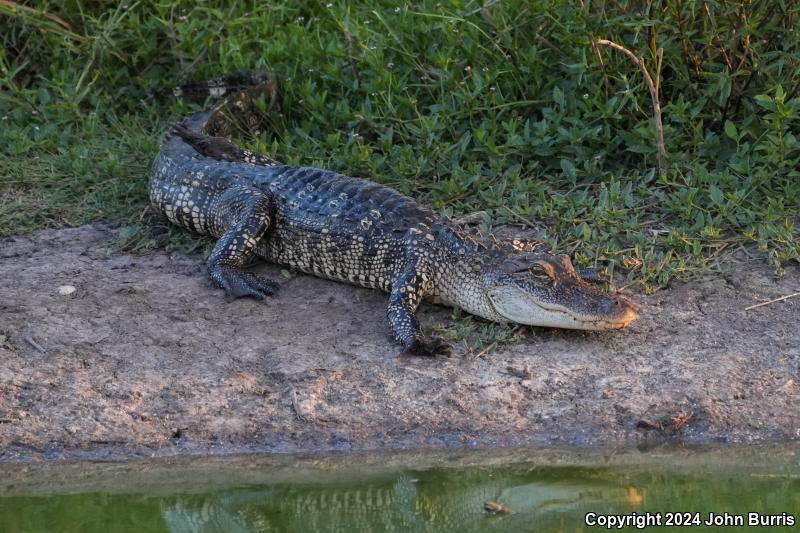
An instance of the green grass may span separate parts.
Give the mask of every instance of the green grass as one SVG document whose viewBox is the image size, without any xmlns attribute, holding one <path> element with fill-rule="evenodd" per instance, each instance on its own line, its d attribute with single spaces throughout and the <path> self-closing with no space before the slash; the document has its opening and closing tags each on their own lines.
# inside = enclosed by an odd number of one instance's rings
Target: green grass
<svg viewBox="0 0 800 533">
<path fill-rule="evenodd" d="M 620 282 L 651 287 L 707 270 L 736 249 L 763 256 L 776 267 L 799 259 L 800 164 L 800 44 L 797 3 L 754 2 L 745 8 L 718 2 L 666 2 L 649 7 L 626 1 L 597 4 L 567 1 L 525 2 L 424 2 L 401 5 L 373 0 L 353 4 L 317 2 L 199 3 L 164 0 L 157 2 L 38 2 L 38 12 L 0 7 L 0 236 L 103 219 L 123 219 L 130 225 L 121 245 L 131 249 L 170 245 L 192 250 L 199 242 L 168 228 L 147 208 L 147 173 L 163 129 L 199 105 L 165 97 L 162 90 L 184 80 L 208 78 L 240 69 L 269 68 L 283 82 L 280 107 L 268 112 L 273 129 L 261 137 L 241 141 L 288 163 L 312 165 L 372 179 L 396 188 L 450 215 L 487 210 L 491 225 L 533 220 L 548 230 L 543 236 L 580 265 L 606 266 Z M 657 176 L 649 95 L 641 74 L 622 54 L 603 48 L 601 65 L 590 41 L 608 37 L 643 55 L 652 70 L 656 45 L 665 49 L 661 99 L 671 174 Z"/>
<path fill-rule="evenodd" d="M 530 327 L 512 323 L 505 323 L 491 322 L 463 312 L 458 309 L 454 309 L 449 320 L 433 325 L 433 331 L 449 343 L 463 348 L 471 357 L 479 357 L 494 352 L 500 345 L 514 343 L 524 338 Z"/>
</svg>

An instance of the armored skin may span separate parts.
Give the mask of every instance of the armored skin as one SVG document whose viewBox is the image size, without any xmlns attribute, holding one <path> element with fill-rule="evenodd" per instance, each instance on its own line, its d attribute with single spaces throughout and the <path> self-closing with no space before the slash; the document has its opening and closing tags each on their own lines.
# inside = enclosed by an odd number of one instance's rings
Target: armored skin
<svg viewBox="0 0 800 533">
<path fill-rule="evenodd" d="M 430 355 L 448 352 L 449 346 L 437 337 L 424 335 L 414 314 L 423 299 L 459 308 L 490 320 L 541 326 L 591 330 L 622 329 L 637 317 L 637 307 L 625 297 L 607 294 L 577 273 L 567 256 L 546 254 L 540 242 L 475 237 L 452 221 L 396 191 L 373 182 L 315 168 L 284 165 L 268 157 L 233 145 L 226 137 L 232 133 L 234 120 L 249 127 L 257 126 L 254 99 L 262 95 L 274 98 L 276 85 L 273 77 L 259 73 L 250 77 L 237 74 L 238 89 L 219 105 L 189 117 L 166 134 L 154 163 L 150 183 L 150 198 L 153 206 L 175 224 L 198 233 L 219 238 L 207 262 L 212 281 L 230 296 L 260 298 L 273 295 L 279 285 L 244 269 L 254 256 L 323 278 L 379 289 L 389 293 L 387 313 L 394 337 L 412 353 Z M 226 91 L 224 80 L 206 85 L 220 94 Z"/>
</svg>

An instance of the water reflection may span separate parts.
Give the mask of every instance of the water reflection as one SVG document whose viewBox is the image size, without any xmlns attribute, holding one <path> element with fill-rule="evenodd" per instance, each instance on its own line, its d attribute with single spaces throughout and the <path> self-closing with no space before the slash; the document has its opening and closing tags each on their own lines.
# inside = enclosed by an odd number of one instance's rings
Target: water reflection
<svg viewBox="0 0 800 533">
<path fill-rule="evenodd" d="M 651 509 L 722 510 L 748 504 L 747 491 L 727 491 L 724 477 L 717 481 L 658 473 L 646 473 L 633 476 L 623 471 L 579 468 L 519 468 L 513 469 L 472 469 L 464 471 L 434 470 L 401 474 L 395 478 L 357 483 L 316 485 L 309 484 L 240 489 L 216 495 L 181 497 L 164 500 L 161 505 L 162 516 L 171 533 L 210 532 L 325 531 L 334 532 L 371 531 L 576 531 L 582 529 L 586 512 L 623 514 Z M 792 480 L 768 480 L 739 479 L 736 483 L 751 488 L 749 498 L 761 500 L 771 493 L 778 499 L 775 509 L 798 508 L 798 499 L 785 491 Z M 508 516 L 488 516 L 482 505 L 489 501 L 501 502 L 514 512 Z M 784 504 L 779 503 L 781 493 L 787 498 Z"/>
<path fill-rule="evenodd" d="M 169 493 L 150 494 L 140 491 L 116 494 L 97 492 L 44 496 L 15 496 L 0 498 L 0 530 L 17 532 L 62 531 L 151 531 L 181 533 L 304 531 L 346 532 L 370 531 L 585 531 L 583 516 L 588 512 L 614 514 L 675 511 L 728 512 L 789 512 L 800 518 L 800 481 L 797 467 L 755 472 L 742 467 L 696 471 L 661 467 L 560 467 L 520 464 L 493 467 L 409 469 L 363 476 L 355 470 L 295 481 L 279 480 L 250 485 L 204 490 L 200 487 L 188 487 Z M 512 509 L 512 515 L 489 516 L 483 509 L 484 502 L 497 501 Z"/>
</svg>

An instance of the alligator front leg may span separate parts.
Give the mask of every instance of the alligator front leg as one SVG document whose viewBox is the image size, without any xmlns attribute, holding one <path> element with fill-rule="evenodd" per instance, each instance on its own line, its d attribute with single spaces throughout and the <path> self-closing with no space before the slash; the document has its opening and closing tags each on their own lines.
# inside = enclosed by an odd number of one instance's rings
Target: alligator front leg
<svg viewBox="0 0 800 533">
<path fill-rule="evenodd" d="M 396 281 L 390 294 L 387 313 L 395 338 L 403 344 L 408 352 L 417 355 L 433 356 L 438 355 L 449 355 L 452 347 L 440 337 L 424 335 L 415 314 L 418 307 L 426 293 L 430 288 L 429 276 L 417 270 L 417 265 L 413 264 L 407 268 Z"/>
<path fill-rule="evenodd" d="M 256 245 L 264 236 L 270 225 L 274 211 L 274 204 L 269 193 L 247 185 L 235 185 L 230 188 L 217 200 L 212 204 L 212 211 L 215 215 L 211 223 L 214 233 L 220 236 L 208 260 L 208 271 L 213 282 L 225 291 L 228 296 L 235 298 L 249 296 L 259 299 L 273 295 L 278 288 L 277 283 L 242 269 L 253 256 Z"/>
</svg>

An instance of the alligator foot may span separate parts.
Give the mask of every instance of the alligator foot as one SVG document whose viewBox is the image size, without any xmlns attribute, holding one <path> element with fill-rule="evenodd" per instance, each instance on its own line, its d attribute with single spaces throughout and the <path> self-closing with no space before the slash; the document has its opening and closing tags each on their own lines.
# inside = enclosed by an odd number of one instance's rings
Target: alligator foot
<svg viewBox="0 0 800 533">
<path fill-rule="evenodd" d="M 279 284 L 242 269 L 255 254 L 255 248 L 264 237 L 270 225 L 274 209 L 273 200 L 270 194 L 248 185 L 234 184 L 226 190 L 222 196 L 214 202 L 213 209 L 212 233 L 219 233 L 220 237 L 208 259 L 208 271 L 213 281 L 226 292 L 229 297 L 237 298 L 248 296 L 261 300 L 266 296 L 271 296 L 278 288 Z"/>
<path fill-rule="evenodd" d="M 452 353 L 452 345 L 438 336 L 428 336 L 424 337 L 416 337 L 406 351 L 412 355 L 425 356 L 450 356 Z"/>
<path fill-rule="evenodd" d="M 252 273 L 229 267 L 220 267 L 210 272 L 213 281 L 225 291 L 226 295 L 233 298 L 245 297 L 249 296 L 260 300 L 267 296 L 272 296 L 280 286 L 275 282 Z"/>
</svg>

